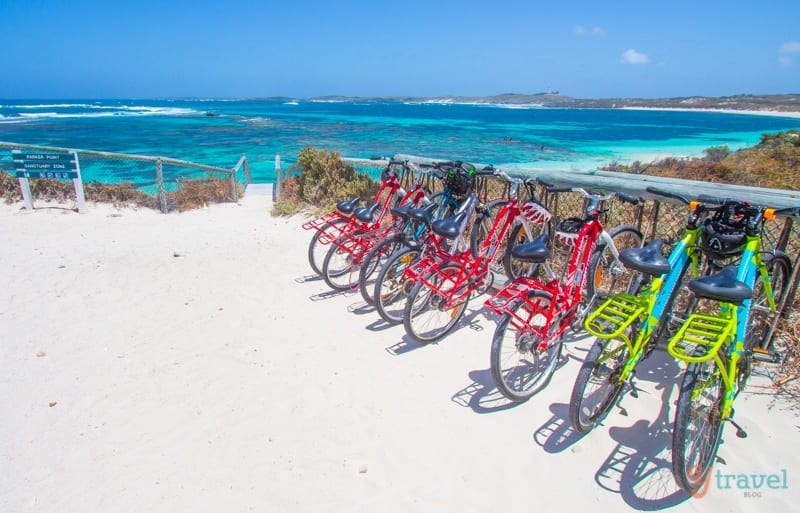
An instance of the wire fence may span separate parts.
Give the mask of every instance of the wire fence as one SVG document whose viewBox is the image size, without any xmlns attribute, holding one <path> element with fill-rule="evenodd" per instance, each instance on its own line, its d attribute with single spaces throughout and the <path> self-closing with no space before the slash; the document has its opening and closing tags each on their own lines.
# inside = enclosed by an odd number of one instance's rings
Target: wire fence
<svg viewBox="0 0 800 513">
<path fill-rule="evenodd" d="M 167 157 L 128 154 L 0 142 L 0 171 L 15 174 L 12 150 L 22 150 L 56 154 L 77 154 L 83 183 L 96 185 L 90 191 L 97 190 L 100 183 L 106 194 L 123 202 L 137 199 L 166 213 L 177 210 L 185 210 L 213 202 L 237 202 L 253 179 L 246 156 L 241 156 L 233 167 L 229 169 L 190 162 Z M 53 188 L 55 180 L 46 178 L 35 180 L 45 182 L 47 187 Z M 124 191 L 134 191 L 142 194 L 136 198 Z M 95 197 L 87 193 L 88 199 L 96 199 L 100 192 L 95 192 Z"/>
</svg>

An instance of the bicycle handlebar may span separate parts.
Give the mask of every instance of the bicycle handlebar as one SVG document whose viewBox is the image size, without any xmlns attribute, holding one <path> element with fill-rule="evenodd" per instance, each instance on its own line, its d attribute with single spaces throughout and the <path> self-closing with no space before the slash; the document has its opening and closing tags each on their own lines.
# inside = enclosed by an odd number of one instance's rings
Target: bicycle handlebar
<svg viewBox="0 0 800 513">
<path fill-rule="evenodd" d="M 691 202 L 688 199 L 680 195 L 659 189 L 654 187 L 648 186 L 645 190 L 650 193 L 668 198 L 676 199 L 682 202 L 687 205 Z"/>
</svg>

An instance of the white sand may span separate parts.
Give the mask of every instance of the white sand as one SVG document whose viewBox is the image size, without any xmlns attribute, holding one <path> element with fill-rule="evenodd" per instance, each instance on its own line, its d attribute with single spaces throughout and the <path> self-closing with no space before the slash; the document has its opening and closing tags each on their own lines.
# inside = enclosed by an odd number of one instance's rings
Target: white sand
<svg viewBox="0 0 800 513">
<path fill-rule="evenodd" d="M 756 379 L 737 401 L 737 418 L 751 436 L 740 440 L 727 425 L 716 469 L 728 474 L 787 474 L 788 489 L 760 488 L 760 498 L 747 498 L 732 480 L 730 490 L 713 485 L 705 498 L 691 499 L 678 492 L 670 473 L 670 445 L 677 364 L 658 352 L 640 370 L 640 398 L 625 398 L 626 417 L 615 408 L 602 426 L 580 440 L 571 434 L 566 417 L 571 386 L 589 340 L 581 339 L 566 346 L 565 363 L 546 390 L 523 405 L 508 405 L 493 388 L 489 370 L 489 347 L 495 324 L 473 301 L 465 324 L 439 344 L 421 347 L 407 339 L 401 325 L 386 329 L 375 312 L 362 308 L 360 294 L 331 294 L 320 279 L 311 279 L 305 253 L 311 234 L 301 229 L 302 218 L 272 219 L 267 198 L 256 196 L 234 203 L 171 216 L 91 204 L 86 215 L 60 209 L 0 205 L 0 232 L 3 242 L 0 303 L 0 512 L 374 512 L 615 511 L 672 507 L 676 511 L 796 511 L 800 493 L 796 417 L 789 404 L 774 397 L 765 378 Z"/>
</svg>

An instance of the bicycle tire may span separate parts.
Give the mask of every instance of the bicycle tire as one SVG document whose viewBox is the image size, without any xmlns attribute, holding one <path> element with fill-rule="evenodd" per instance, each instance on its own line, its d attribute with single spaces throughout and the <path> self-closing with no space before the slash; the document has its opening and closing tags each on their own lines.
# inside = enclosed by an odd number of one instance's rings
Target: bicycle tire
<svg viewBox="0 0 800 513">
<path fill-rule="evenodd" d="M 765 339 L 772 321 L 772 316 L 777 314 L 770 311 L 764 288 L 759 275 L 756 282 L 751 300 L 749 317 L 746 321 L 745 347 L 747 352 L 756 347 L 769 350 L 772 341 Z M 792 271 L 791 261 L 785 253 L 777 251 L 773 253 L 767 253 L 763 255 L 764 263 L 769 271 L 770 281 L 773 293 L 774 301 L 777 308 L 784 296 L 788 291 L 790 275 Z"/>
<path fill-rule="evenodd" d="M 539 264 L 521 261 L 513 258 L 511 250 L 514 246 L 529 242 L 545 231 L 547 226 L 546 224 L 537 224 L 529 223 L 529 228 L 531 232 L 531 238 L 529 239 L 524 225 L 520 223 L 515 225 L 509 233 L 506 243 L 506 248 L 503 254 L 503 265 L 504 271 L 509 281 L 512 281 L 520 276 L 532 276 L 535 272 Z"/>
<path fill-rule="evenodd" d="M 374 305 L 374 281 L 372 278 L 377 276 L 381 268 L 385 263 L 389 256 L 402 246 L 402 237 L 395 234 L 373 246 L 363 259 L 359 271 L 358 282 L 361 295 L 365 302 L 369 305 Z"/>
<path fill-rule="evenodd" d="M 538 345 L 536 340 L 531 340 L 528 335 L 520 335 L 511 323 L 512 316 L 507 312 L 498 323 L 492 341 L 490 359 L 491 372 L 495 385 L 502 395 L 515 402 L 524 402 L 547 386 L 560 359 L 563 345 L 560 337 L 543 351 L 532 350 L 534 345 Z M 545 315 L 530 310 L 530 306 L 525 301 L 517 300 L 511 307 L 516 314 L 520 316 L 520 309 L 526 308 L 527 321 L 546 328 L 547 319 Z M 549 292 L 538 290 L 531 290 L 527 297 L 543 310 L 549 310 L 552 296 Z"/>
<path fill-rule="evenodd" d="M 597 247 L 590 257 L 588 264 L 586 284 L 587 298 L 596 298 L 595 305 L 599 304 L 616 292 L 637 293 L 634 283 L 641 283 L 637 276 L 637 272 L 616 266 L 610 247 L 604 244 Z M 631 226 L 623 225 L 615 228 L 609 232 L 615 247 L 619 251 L 628 248 L 642 247 L 642 236 L 639 230 Z"/>
<path fill-rule="evenodd" d="M 403 317 L 403 321 L 406 333 L 419 343 L 425 344 L 437 341 L 445 337 L 454 327 L 464 314 L 469 301 L 469 294 L 461 302 L 447 310 L 440 309 L 439 304 L 444 297 L 430 288 L 421 281 L 417 281 L 411 290 L 406 301 Z M 438 289 L 441 285 L 440 276 L 454 273 L 459 275 L 461 268 L 456 264 L 445 264 L 425 277 L 426 281 L 433 282 Z M 448 289 L 440 291 L 446 293 L 453 289 Z M 439 321 L 444 321 L 440 325 Z"/>
<path fill-rule="evenodd" d="M 381 318 L 390 324 L 402 324 L 405 305 L 405 301 L 414 283 L 411 279 L 405 277 L 404 272 L 407 267 L 417 260 L 421 250 L 415 248 L 408 248 L 394 253 L 389 257 L 379 273 L 374 286 L 373 303 Z"/>
<path fill-rule="evenodd" d="M 694 363 L 689 365 L 682 380 L 673 430 L 672 449 L 672 461 L 673 473 L 678 485 L 689 494 L 696 494 L 708 477 L 716 457 L 724 425 L 721 417 L 721 406 L 725 393 L 720 375 L 713 361 Z"/>
<path fill-rule="evenodd" d="M 627 362 L 630 356 L 630 350 L 623 340 L 615 339 L 598 339 L 593 344 L 586 358 L 579 369 L 571 395 L 569 410 L 569 417 L 574 430 L 579 433 L 586 433 L 595 427 L 608 413 L 616 402 L 624 386 L 624 382 L 617 380 L 618 372 Z M 586 392 L 594 382 L 598 386 L 591 392 Z M 595 399 L 593 408 L 586 402 L 590 399 Z M 611 366 L 599 362 L 604 355 L 603 362 L 613 362 Z"/>
<path fill-rule="evenodd" d="M 322 234 L 334 225 L 347 223 L 349 220 L 342 218 L 337 218 L 329 222 L 328 225 L 323 228 L 322 231 L 316 230 L 309 244 L 308 251 L 308 261 L 313 271 L 318 275 L 322 275 L 322 263 L 329 249 L 329 244 L 323 244 L 318 241 Z"/>
<path fill-rule="evenodd" d="M 353 264 L 353 255 L 341 246 L 348 246 L 348 242 L 364 235 L 360 230 L 355 232 L 341 236 L 336 242 L 332 244 L 323 262 L 322 271 L 322 275 L 325 282 L 328 286 L 334 290 L 345 291 L 353 290 L 358 284 L 358 272 L 361 264 Z"/>
</svg>

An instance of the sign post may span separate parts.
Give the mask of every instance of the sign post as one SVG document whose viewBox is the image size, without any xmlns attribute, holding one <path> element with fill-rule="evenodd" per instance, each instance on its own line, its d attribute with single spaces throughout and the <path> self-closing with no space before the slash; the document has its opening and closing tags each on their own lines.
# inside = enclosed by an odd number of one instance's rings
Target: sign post
<svg viewBox="0 0 800 513">
<path fill-rule="evenodd" d="M 71 179 L 74 185 L 79 213 L 86 213 L 85 198 L 77 153 L 73 151 L 67 154 L 61 153 L 37 152 L 25 150 L 12 150 L 12 156 L 14 163 L 16 174 L 19 180 L 25 206 L 28 210 L 33 210 L 33 203 L 29 179 L 34 178 L 65 179 Z"/>
</svg>

